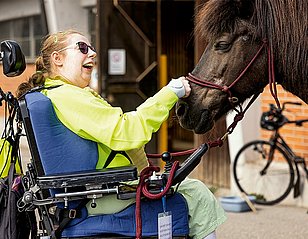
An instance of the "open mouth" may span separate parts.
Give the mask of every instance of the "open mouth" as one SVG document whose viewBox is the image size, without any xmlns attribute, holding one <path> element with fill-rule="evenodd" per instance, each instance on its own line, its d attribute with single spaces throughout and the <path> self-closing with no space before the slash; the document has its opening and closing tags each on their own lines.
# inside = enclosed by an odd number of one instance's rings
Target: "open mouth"
<svg viewBox="0 0 308 239">
<path fill-rule="evenodd" d="M 92 63 L 87 63 L 83 65 L 84 68 L 92 70 L 90 69 L 93 69 L 94 65 L 93 63 Z"/>
</svg>

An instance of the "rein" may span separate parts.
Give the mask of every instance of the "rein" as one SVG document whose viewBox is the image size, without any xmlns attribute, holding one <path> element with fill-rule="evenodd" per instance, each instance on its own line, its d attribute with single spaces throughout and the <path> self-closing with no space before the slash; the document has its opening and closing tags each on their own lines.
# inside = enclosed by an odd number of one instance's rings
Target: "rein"
<svg viewBox="0 0 308 239">
<path fill-rule="evenodd" d="M 239 109 L 238 110 L 234 104 L 238 102 L 238 98 L 232 95 L 231 89 L 242 77 L 249 68 L 255 61 L 260 54 L 263 49 L 266 48 L 268 57 L 268 74 L 270 91 L 279 109 L 281 108 L 278 98 L 275 77 L 274 66 L 274 62 L 273 55 L 266 39 L 264 39 L 262 44 L 254 56 L 243 70 L 235 80 L 229 85 L 224 85 L 222 86 L 199 78 L 191 73 L 186 76 L 186 79 L 191 82 L 200 86 L 220 90 L 228 94 L 228 99 L 232 106 L 232 107 L 237 113 L 234 118 L 233 122 L 227 129 L 225 134 L 221 137 L 214 141 L 208 142 L 209 148 L 216 147 L 221 147 L 229 134 L 231 134 L 235 128 L 238 122 L 242 120 L 245 114 L 248 109 L 257 98 L 262 91 L 257 93 L 253 95 L 244 110 L 241 105 L 238 105 Z M 174 157 L 187 155 L 193 153 L 197 148 L 193 149 L 171 153 L 171 156 L 175 156 Z M 162 154 L 146 154 L 148 158 L 160 158 Z"/>
<path fill-rule="evenodd" d="M 239 109 L 237 109 L 235 105 L 238 101 L 238 98 L 233 96 L 230 89 L 241 79 L 244 74 L 254 62 L 260 54 L 263 49 L 267 47 L 268 61 L 268 72 L 270 92 L 275 100 L 278 108 L 280 109 L 280 104 L 277 95 L 277 91 L 275 79 L 273 55 L 268 45 L 267 40 L 263 40 L 263 43 L 257 52 L 248 64 L 239 75 L 229 86 L 225 85 L 222 86 L 208 81 L 203 80 L 194 75 L 190 73 L 186 77 L 187 80 L 195 84 L 205 87 L 220 90 L 228 94 L 228 98 L 230 103 L 232 107 L 237 113 L 234 118 L 233 123 L 228 127 L 226 132 L 223 136 L 212 142 L 207 143 L 210 148 L 215 147 L 221 147 L 229 134 L 231 134 L 237 125 L 237 123 L 243 119 L 245 114 L 248 109 L 257 98 L 262 91 L 255 94 L 253 96 L 248 103 L 244 110 L 241 104 L 238 105 Z M 153 195 L 148 192 L 145 181 L 145 174 L 148 178 L 154 171 L 159 171 L 159 168 L 151 166 L 144 169 L 141 173 L 141 179 L 138 186 L 137 190 L 136 205 L 136 237 L 137 239 L 141 238 L 142 232 L 142 226 L 140 212 L 140 204 L 141 196 L 143 195 L 148 198 L 155 199 L 161 198 L 167 191 L 171 185 L 171 181 L 173 177 L 174 173 L 178 166 L 178 161 L 175 161 L 173 165 L 172 169 L 170 173 L 170 177 L 166 186 L 166 190 L 157 195 Z M 192 154 L 197 148 L 178 152 L 170 153 L 174 157 L 178 156 L 182 156 Z M 149 158 L 161 158 L 161 154 L 145 154 Z"/>
<path fill-rule="evenodd" d="M 187 80 L 200 86 L 221 90 L 229 95 L 229 100 L 232 105 L 233 109 L 237 111 L 235 107 L 234 108 L 234 103 L 238 103 L 238 98 L 232 96 L 232 93 L 230 89 L 241 79 L 244 74 L 254 62 L 260 54 L 263 49 L 267 47 L 268 63 L 268 74 L 270 91 L 279 109 L 281 108 L 280 105 L 277 95 L 277 91 L 275 78 L 274 65 L 273 55 L 266 39 L 265 40 L 264 38 L 263 43 L 257 52 L 251 60 L 239 75 L 229 86 L 225 85 L 222 86 L 199 78 L 190 73 L 186 77 Z M 258 96 L 261 93 L 257 93 Z"/>
<path fill-rule="evenodd" d="M 248 109 L 257 98 L 261 92 L 254 94 L 247 105 L 243 111 L 243 109 L 241 104 L 238 105 L 239 109 L 236 108 L 234 104 L 238 102 L 238 98 L 232 95 L 231 89 L 242 77 L 249 68 L 255 61 L 258 57 L 263 49 L 265 48 L 267 49 L 268 63 L 268 74 L 270 91 L 279 109 L 281 108 L 278 98 L 275 78 L 274 65 L 273 55 L 266 39 L 265 39 L 259 49 L 254 56 L 243 70 L 239 75 L 229 86 L 225 85 L 222 86 L 199 78 L 190 73 L 187 75 L 186 79 L 191 82 L 201 86 L 220 90 L 228 94 L 228 98 L 230 103 L 231 103 L 232 107 L 237 113 L 234 118 L 233 122 L 227 129 L 226 133 L 220 138 L 213 142 L 210 142 L 209 145 L 211 147 L 221 146 L 228 135 L 232 133 L 236 126 L 238 122 L 242 120 L 245 114 Z"/>
<path fill-rule="evenodd" d="M 220 90 L 228 94 L 229 96 L 229 100 L 231 104 L 238 102 L 238 98 L 232 96 L 232 92 L 230 90 L 241 78 L 244 74 L 254 62 L 260 54 L 264 47 L 265 48 L 267 46 L 267 42 L 265 41 L 263 41 L 263 43 L 257 52 L 248 64 L 239 75 L 229 86 L 225 85 L 222 86 L 214 83 L 212 82 L 206 81 L 199 78 L 190 73 L 189 72 L 188 76 L 185 78 L 189 81 L 196 84 L 201 86 Z"/>
</svg>

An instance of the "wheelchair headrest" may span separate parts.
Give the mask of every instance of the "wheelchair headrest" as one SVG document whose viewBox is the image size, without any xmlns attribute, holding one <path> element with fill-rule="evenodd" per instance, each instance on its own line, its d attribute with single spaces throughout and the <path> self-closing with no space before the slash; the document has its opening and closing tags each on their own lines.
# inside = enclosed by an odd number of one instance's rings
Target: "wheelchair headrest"
<svg viewBox="0 0 308 239">
<path fill-rule="evenodd" d="M 24 55 L 21 50 L 20 46 L 14 41 L 5 40 L 7 41 L 1 41 L 1 51 L 3 66 L 3 71 L 6 76 L 11 77 L 17 76 L 23 73 L 26 67 L 26 64 Z"/>
<path fill-rule="evenodd" d="M 46 175 L 61 173 L 67 173 L 85 170 L 91 170 L 95 169 L 98 158 L 98 154 L 97 143 L 89 140 L 84 139 L 79 136 L 70 130 L 65 126 L 62 123 L 57 117 L 51 102 L 49 98 L 39 92 L 34 92 L 26 95 L 25 98 L 37 147 L 42 164 Z"/>
</svg>

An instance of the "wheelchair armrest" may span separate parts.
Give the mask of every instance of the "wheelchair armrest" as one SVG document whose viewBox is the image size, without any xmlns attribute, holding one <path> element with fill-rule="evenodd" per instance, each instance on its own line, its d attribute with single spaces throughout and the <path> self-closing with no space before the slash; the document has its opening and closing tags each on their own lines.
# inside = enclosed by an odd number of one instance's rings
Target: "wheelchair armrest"
<svg viewBox="0 0 308 239">
<path fill-rule="evenodd" d="M 84 186 L 95 186 L 105 184 L 115 184 L 121 182 L 136 180 L 138 177 L 137 168 L 134 166 L 126 166 L 128 167 L 109 168 L 90 170 L 84 171 L 74 172 L 67 174 L 57 174 L 42 176 L 37 176 L 37 182 L 38 186 L 42 189 L 61 188 L 75 187 Z"/>
<path fill-rule="evenodd" d="M 174 177 L 172 181 L 172 185 L 174 185 L 184 180 L 191 172 L 200 162 L 203 155 L 207 152 L 209 148 L 208 144 L 203 144 L 199 146 L 196 151 L 192 154 L 182 163 L 180 167 L 175 173 Z"/>
</svg>

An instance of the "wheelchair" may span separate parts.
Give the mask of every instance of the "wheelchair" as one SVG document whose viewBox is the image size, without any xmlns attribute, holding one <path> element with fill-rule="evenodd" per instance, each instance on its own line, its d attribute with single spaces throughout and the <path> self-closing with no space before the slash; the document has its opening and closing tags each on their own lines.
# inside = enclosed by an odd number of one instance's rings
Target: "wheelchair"
<svg viewBox="0 0 308 239">
<path fill-rule="evenodd" d="M 31 158 L 22 177 L 23 193 L 17 204 L 19 211 L 36 212 L 36 227 L 32 229 L 31 234 L 32 238 L 48 239 L 53 238 L 121 238 L 148 237 L 157 237 L 159 233 L 157 215 L 166 209 L 172 213 L 172 237 L 188 238 L 189 231 L 188 222 L 188 210 L 185 199 L 173 189 L 198 165 L 202 156 L 208 151 L 208 144 L 203 144 L 188 157 L 177 169 L 171 161 L 170 153 L 166 152 L 162 156 L 167 166 L 161 174 L 158 167 L 149 168 L 142 181 L 148 193 L 152 195 L 159 195 L 163 189 L 165 192 L 162 198 L 149 199 L 140 193 L 141 180 L 134 165 L 124 167 L 96 169 L 96 163 L 98 158 L 97 143 L 84 139 L 72 132 L 61 123 L 57 117 L 50 100 L 39 91 L 44 87 L 37 87 L 17 99 L 11 94 L 6 94 L 1 90 L 1 101 L 6 101 L 11 107 L 9 121 L 15 120 L 17 130 L 12 130 L 16 148 L 18 148 L 20 137 L 25 133 L 31 154 Z M 17 43 L 10 41 L 5 41 L 0 44 L 5 75 L 12 77 L 21 74 L 26 66 L 24 57 Z M 117 213 L 89 216 L 86 207 L 86 203 L 96 208 L 96 200 L 110 194 L 114 194 L 118 199 L 123 200 L 134 198 L 137 202 Z M 129 182 L 140 180 L 138 186 L 132 186 Z"/>
</svg>

